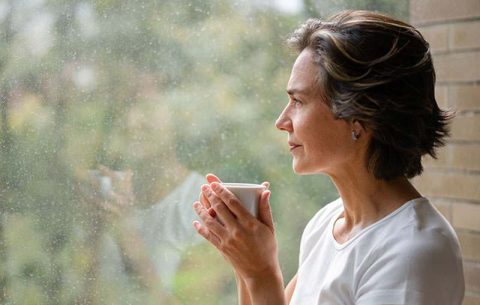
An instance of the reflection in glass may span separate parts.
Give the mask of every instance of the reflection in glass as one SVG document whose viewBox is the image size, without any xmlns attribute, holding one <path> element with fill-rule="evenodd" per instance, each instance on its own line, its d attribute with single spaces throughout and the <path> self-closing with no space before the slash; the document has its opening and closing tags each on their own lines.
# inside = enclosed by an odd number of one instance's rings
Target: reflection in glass
<svg viewBox="0 0 480 305">
<path fill-rule="evenodd" d="M 306 222 L 320 206 L 337 196 L 328 180 L 321 177 L 294 177 L 285 137 L 274 128 L 274 120 L 287 101 L 284 90 L 294 57 L 283 45 L 283 38 L 309 16 L 325 16 L 332 3 L 340 3 L 338 8 L 376 8 L 406 18 L 408 1 L 223 1 L 148 1 L 0 0 L 0 304 L 231 304 L 237 301 L 233 273 L 217 254 L 197 238 L 190 221 L 193 214 L 191 207 L 205 173 L 212 172 L 227 182 L 271 182 L 273 211 L 277 224 L 282 266 L 286 279 L 296 272 L 299 236 Z M 84 197 L 80 175 L 88 169 L 97 168 L 100 163 L 115 171 L 132 171 L 131 181 L 132 203 L 124 216 L 87 200 L 98 200 L 98 192 L 90 199 Z M 108 181 L 104 180 L 104 193 L 108 195 Z M 116 192 L 127 191 L 123 185 Z"/>
</svg>

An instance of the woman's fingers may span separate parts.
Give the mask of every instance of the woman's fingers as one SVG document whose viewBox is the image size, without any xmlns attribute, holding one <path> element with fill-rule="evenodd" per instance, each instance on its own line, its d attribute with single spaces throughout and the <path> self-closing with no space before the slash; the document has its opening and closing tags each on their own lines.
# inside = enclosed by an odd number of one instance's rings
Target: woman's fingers
<svg viewBox="0 0 480 305">
<path fill-rule="evenodd" d="M 197 221 L 193 221 L 193 225 L 197 232 L 203 237 L 217 248 L 219 248 L 221 243 L 219 238 L 210 232 L 207 227 L 203 225 L 199 222 Z"/>
<path fill-rule="evenodd" d="M 202 221 L 203 225 L 198 222 L 199 221 L 194 221 L 193 225 L 198 232 L 200 234 L 209 241 L 217 247 L 220 246 L 221 241 L 220 238 L 225 235 L 225 230 L 221 224 L 216 220 L 212 217 L 210 215 L 206 209 L 204 208 L 200 202 L 196 201 L 193 205 L 195 211 Z"/>
<path fill-rule="evenodd" d="M 229 226 L 234 224 L 236 220 L 233 212 L 226 204 L 226 203 L 214 193 L 209 185 L 202 185 L 202 191 L 203 193 L 211 203 L 212 207 L 222 222 Z"/>
<path fill-rule="evenodd" d="M 199 196 L 199 200 L 203 206 L 207 209 L 209 214 L 213 217 L 215 218 L 216 216 L 216 212 L 215 212 L 207 198 L 203 195 L 203 192 L 201 192 Z"/>
<path fill-rule="evenodd" d="M 219 183 L 214 182 L 210 186 L 213 191 L 215 196 L 218 196 L 221 201 L 223 201 L 230 211 L 239 218 L 244 219 L 253 217 L 232 192 L 231 192 Z"/>
<path fill-rule="evenodd" d="M 267 181 L 263 182 L 262 185 L 266 187 L 267 191 L 269 189 L 270 183 Z"/>
<path fill-rule="evenodd" d="M 221 180 L 215 175 L 211 173 L 207 174 L 206 177 L 207 181 L 210 185 L 212 182 L 216 182 L 221 183 Z"/>
<path fill-rule="evenodd" d="M 207 198 L 204 195 L 202 191 L 201 191 L 199 195 L 199 200 L 204 207 L 208 209 L 212 206 L 211 205 Z"/>
<path fill-rule="evenodd" d="M 273 232 L 275 231 L 272 213 L 270 204 L 269 200 L 271 192 L 268 189 L 261 194 L 259 205 L 259 220 L 270 228 Z"/>
<path fill-rule="evenodd" d="M 209 213 L 211 217 L 216 218 L 217 215 L 215 211 L 211 206 L 208 210 L 208 214 Z"/>
<path fill-rule="evenodd" d="M 211 207 L 211 205 L 207 198 L 204 196 L 203 192 L 200 192 L 199 196 L 199 200 L 203 205 L 206 209 L 212 208 Z M 206 179 L 209 184 L 213 182 L 217 182 L 221 183 L 221 180 L 215 175 L 210 173 L 206 175 Z"/>
</svg>

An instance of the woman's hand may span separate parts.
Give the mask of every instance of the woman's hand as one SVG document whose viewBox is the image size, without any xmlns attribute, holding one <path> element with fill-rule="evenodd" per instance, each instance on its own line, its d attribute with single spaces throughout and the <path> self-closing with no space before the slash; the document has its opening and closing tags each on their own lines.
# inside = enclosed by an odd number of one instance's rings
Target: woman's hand
<svg viewBox="0 0 480 305">
<path fill-rule="evenodd" d="M 203 224 L 195 220 L 194 226 L 200 235 L 201 235 L 217 248 L 232 265 L 237 273 L 246 281 L 269 278 L 280 273 L 277 252 L 277 245 L 274 232 L 274 226 L 269 201 L 270 191 L 266 190 L 261 195 L 259 206 L 259 219 L 254 218 L 231 192 L 220 184 L 218 179 L 212 175 L 210 184 L 202 186 L 203 204 L 198 201 L 194 203 L 194 209 L 201 219 Z M 212 214 L 218 215 L 222 219 L 223 225 L 215 219 Z M 209 206 L 214 212 L 209 214 Z"/>
<path fill-rule="evenodd" d="M 199 200 L 202 205 L 207 209 L 209 213 L 212 217 L 216 217 L 216 215 L 214 209 L 212 208 L 210 203 L 206 197 L 203 193 L 203 191 L 201 191 L 199 196 Z M 210 173 L 206 175 L 206 179 L 209 184 L 216 182 L 221 183 L 221 180 L 215 175 Z M 266 190 L 268 190 L 270 185 L 268 181 L 266 181 L 261 184 L 265 186 Z"/>
</svg>

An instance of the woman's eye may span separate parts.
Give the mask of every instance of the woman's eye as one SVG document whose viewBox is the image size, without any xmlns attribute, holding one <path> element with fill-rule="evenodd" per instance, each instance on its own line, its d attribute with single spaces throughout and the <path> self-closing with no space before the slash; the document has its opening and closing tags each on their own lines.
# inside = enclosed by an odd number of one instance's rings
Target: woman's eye
<svg viewBox="0 0 480 305">
<path fill-rule="evenodd" d="M 296 99 L 293 99 L 292 102 L 294 106 L 299 106 L 303 103 L 302 102 Z"/>
</svg>

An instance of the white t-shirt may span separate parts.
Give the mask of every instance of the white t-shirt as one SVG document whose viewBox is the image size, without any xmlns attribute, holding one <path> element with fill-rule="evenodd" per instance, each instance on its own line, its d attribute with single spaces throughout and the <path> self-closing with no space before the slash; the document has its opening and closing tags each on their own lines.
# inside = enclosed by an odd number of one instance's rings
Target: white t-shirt
<svg viewBox="0 0 480 305">
<path fill-rule="evenodd" d="M 305 229 L 301 240 L 299 264 L 296 287 L 290 305 L 383 305 L 387 304 L 418 305 L 461 305 L 464 295 L 464 281 L 461 254 L 458 239 L 453 229 L 445 219 L 426 198 L 420 197 L 406 203 L 385 217 L 365 228 L 347 242 L 340 244 L 333 238 L 333 223 L 343 212 L 343 202 L 340 198 L 325 206 L 310 220 Z"/>
</svg>

